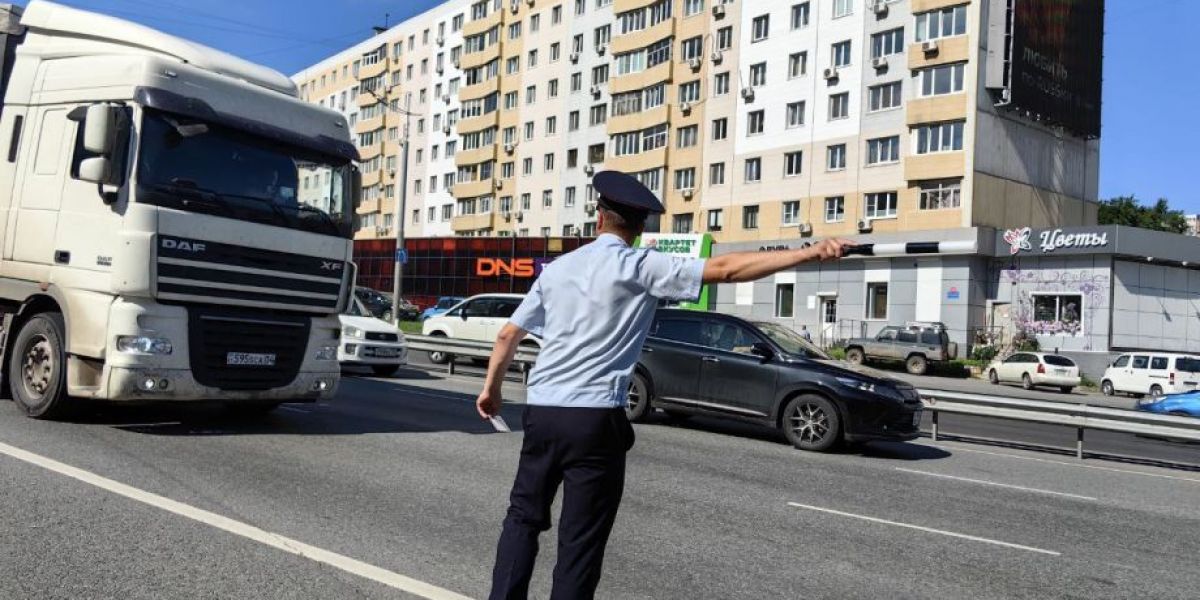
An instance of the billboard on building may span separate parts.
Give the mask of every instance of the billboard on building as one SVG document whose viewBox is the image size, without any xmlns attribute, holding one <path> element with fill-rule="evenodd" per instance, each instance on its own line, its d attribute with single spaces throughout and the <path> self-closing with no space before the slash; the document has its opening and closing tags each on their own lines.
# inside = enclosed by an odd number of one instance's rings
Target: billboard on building
<svg viewBox="0 0 1200 600">
<path fill-rule="evenodd" d="M 1104 0 L 1010 0 L 1012 4 L 1011 45 L 1009 80 L 1011 106 L 1036 118 L 1058 126 L 1085 137 L 1100 136 Z"/>
</svg>

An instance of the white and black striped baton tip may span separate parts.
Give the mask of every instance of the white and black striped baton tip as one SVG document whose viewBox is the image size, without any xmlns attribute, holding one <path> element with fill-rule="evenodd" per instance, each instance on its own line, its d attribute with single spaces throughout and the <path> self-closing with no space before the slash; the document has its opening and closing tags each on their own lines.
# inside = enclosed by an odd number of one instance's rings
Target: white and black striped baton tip
<svg viewBox="0 0 1200 600">
<path fill-rule="evenodd" d="M 843 252 L 843 257 L 856 255 L 877 257 L 884 256 L 900 256 L 911 255 L 974 252 L 977 244 L 973 241 L 944 241 L 941 242 L 874 243 L 860 244 L 846 248 Z"/>
</svg>

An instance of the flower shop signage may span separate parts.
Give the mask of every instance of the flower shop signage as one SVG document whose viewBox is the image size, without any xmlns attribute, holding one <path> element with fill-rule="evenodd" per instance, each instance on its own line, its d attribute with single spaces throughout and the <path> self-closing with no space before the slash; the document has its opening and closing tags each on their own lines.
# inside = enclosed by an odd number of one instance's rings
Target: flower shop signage
<svg viewBox="0 0 1200 600">
<path fill-rule="evenodd" d="M 1038 235 L 1038 249 L 1043 253 L 1051 253 L 1060 249 L 1079 249 L 1102 248 L 1107 247 L 1109 242 L 1107 232 L 1092 232 L 1068 233 L 1061 229 L 1041 231 Z M 1009 255 L 1016 255 L 1022 252 L 1034 252 L 1033 230 L 1029 227 L 1006 230 L 1003 234 L 1003 241 L 1009 245 Z"/>
</svg>

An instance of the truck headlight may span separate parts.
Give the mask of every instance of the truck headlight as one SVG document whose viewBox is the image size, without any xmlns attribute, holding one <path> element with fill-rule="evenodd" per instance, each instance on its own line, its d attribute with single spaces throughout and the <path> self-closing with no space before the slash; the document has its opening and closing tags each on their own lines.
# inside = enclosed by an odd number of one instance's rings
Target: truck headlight
<svg viewBox="0 0 1200 600">
<path fill-rule="evenodd" d="M 116 347 L 117 351 L 125 354 L 148 355 L 170 355 L 173 351 L 173 347 L 169 339 L 163 338 L 147 336 L 118 336 L 116 339 Z"/>
<path fill-rule="evenodd" d="M 847 377 L 836 377 L 837 381 L 841 384 L 845 386 L 867 392 L 875 392 L 875 384 L 858 379 Z"/>
<path fill-rule="evenodd" d="M 352 326 L 346 326 L 342 328 L 342 337 L 360 339 L 364 337 L 364 332 L 362 329 Z"/>
<path fill-rule="evenodd" d="M 337 346 L 322 346 L 317 348 L 314 357 L 315 360 L 322 361 L 330 361 L 337 360 Z"/>
</svg>

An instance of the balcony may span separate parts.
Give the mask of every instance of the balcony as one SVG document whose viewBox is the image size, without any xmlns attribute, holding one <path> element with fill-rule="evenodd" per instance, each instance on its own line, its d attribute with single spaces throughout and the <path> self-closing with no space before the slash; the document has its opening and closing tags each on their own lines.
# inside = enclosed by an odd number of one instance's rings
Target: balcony
<svg viewBox="0 0 1200 600">
<path fill-rule="evenodd" d="M 388 64 L 388 60 L 381 60 L 371 65 L 364 65 L 360 67 L 357 78 L 361 81 L 362 80 L 377 76 L 383 73 L 387 70 Z"/>
<path fill-rule="evenodd" d="M 453 192 L 454 197 L 458 199 L 474 198 L 482 196 L 495 194 L 493 179 L 485 179 L 479 181 L 454 183 Z"/>
<path fill-rule="evenodd" d="M 491 79 L 477 84 L 462 86 L 459 91 L 459 99 L 461 103 L 476 99 L 482 98 L 488 95 L 499 91 L 500 77 L 495 77 Z"/>
<path fill-rule="evenodd" d="M 966 119 L 968 112 L 968 95 L 964 93 L 957 93 L 948 95 L 914 99 L 909 101 L 906 110 L 906 123 L 911 126 L 924 123 L 933 123 Z"/>
<path fill-rule="evenodd" d="M 970 35 L 962 35 L 953 37 L 937 39 L 930 42 L 936 43 L 937 50 L 926 53 L 923 42 L 918 42 L 910 45 L 908 51 L 908 69 L 914 70 L 926 67 L 957 62 L 964 62 L 970 60 L 971 56 Z"/>
<path fill-rule="evenodd" d="M 484 65 L 500 56 L 501 50 L 501 44 L 495 43 L 481 51 L 470 53 L 463 53 L 460 58 L 460 70 L 465 70 Z"/>
<path fill-rule="evenodd" d="M 655 3 L 658 0 L 615 0 L 612 7 L 614 16 L 615 15 L 632 10 L 649 6 Z"/>
<path fill-rule="evenodd" d="M 369 187 L 380 183 L 382 178 L 381 175 L 381 170 L 376 170 L 374 171 L 362 173 L 361 180 L 361 185 L 364 187 Z"/>
<path fill-rule="evenodd" d="M 958 5 L 965 4 L 965 0 L 911 0 L 911 13 L 916 14 L 933 10 L 945 8 Z"/>
<path fill-rule="evenodd" d="M 614 35 L 611 44 L 611 51 L 613 55 L 620 54 L 643 48 L 667 38 L 675 35 L 675 19 L 668 19 L 650 27 L 624 35 Z M 618 25 L 614 21 L 614 29 Z"/>
<path fill-rule="evenodd" d="M 460 136 L 465 134 L 480 131 L 492 127 L 498 126 L 498 115 L 500 111 L 494 111 L 477 117 L 463 118 L 458 121 L 456 127 Z"/>
<path fill-rule="evenodd" d="M 457 216 L 452 218 L 451 223 L 452 228 L 457 232 L 464 231 L 475 231 L 483 229 L 496 229 L 498 222 L 498 216 L 496 212 L 489 212 L 487 213 Z"/>
<path fill-rule="evenodd" d="M 353 132 L 355 135 L 372 131 L 382 128 L 384 119 L 382 115 L 368 119 L 359 119 L 353 128 Z"/>
<path fill-rule="evenodd" d="M 669 122 L 669 105 L 663 105 L 642 111 L 615 117 L 610 116 L 607 125 L 607 131 L 609 135 L 640 130 Z"/>
<path fill-rule="evenodd" d="M 473 165 L 496 159 L 496 153 L 497 147 L 495 144 L 487 145 L 471 150 L 459 150 L 455 157 L 455 162 L 456 166 Z"/>
<path fill-rule="evenodd" d="M 670 60 L 638 73 L 614 76 L 609 81 L 609 94 L 615 94 L 642 89 L 651 85 L 671 80 L 675 61 Z"/>
<path fill-rule="evenodd" d="M 960 151 L 919 155 L 911 155 L 906 157 L 904 161 L 905 180 L 914 181 L 955 178 L 963 177 L 965 173 L 965 153 Z"/>
<path fill-rule="evenodd" d="M 488 14 L 482 18 L 469 21 L 463 25 L 462 34 L 464 38 L 483 33 L 495 26 L 500 24 L 503 16 L 504 10 L 507 9 L 507 2 L 503 2 L 500 10 L 493 10 Z"/>
<path fill-rule="evenodd" d="M 361 200 L 356 210 L 357 213 L 362 214 L 375 213 L 380 212 L 380 199 L 376 199 L 372 200 Z"/>
<path fill-rule="evenodd" d="M 608 156 L 604 164 L 604 168 L 629 173 L 634 173 L 665 166 L 667 161 L 667 148 L 666 146 L 649 151 L 625 156 Z"/>
</svg>

